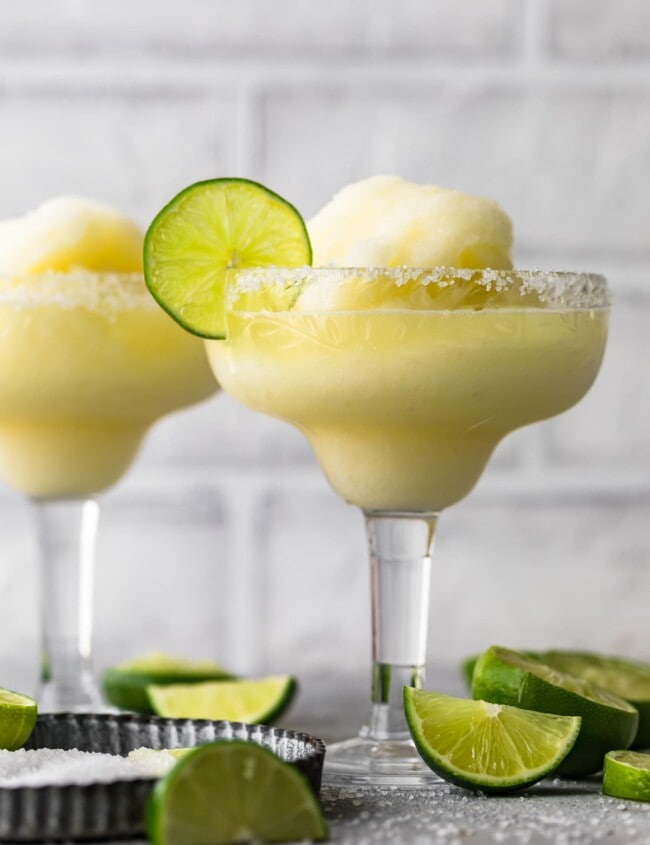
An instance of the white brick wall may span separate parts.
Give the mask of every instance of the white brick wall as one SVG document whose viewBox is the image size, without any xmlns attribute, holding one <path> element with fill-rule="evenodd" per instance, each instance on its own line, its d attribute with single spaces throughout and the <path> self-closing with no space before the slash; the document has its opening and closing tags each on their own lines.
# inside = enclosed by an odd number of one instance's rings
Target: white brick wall
<svg viewBox="0 0 650 845">
<path fill-rule="evenodd" d="M 179 188 L 196 179 L 233 173 L 263 180 L 311 214 L 343 183 L 381 170 L 485 194 L 499 200 L 515 220 L 518 264 L 602 270 L 612 279 L 615 302 L 610 342 L 600 379 L 586 400 L 561 418 L 514 434 L 501 447 L 474 495 L 442 518 L 433 577 L 431 655 L 455 659 L 492 641 L 533 646 L 568 643 L 650 657 L 645 608 L 650 591 L 650 545 L 645 528 L 650 500 L 650 400 L 648 370 L 650 220 L 650 7 L 642 0 L 362 0 L 238 0 L 25 0 L 0 5 L 0 216 L 15 214 L 58 192 L 86 193 L 128 209 L 143 225 Z M 152 647 L 219 658 L 239 671 L 296 670 L 304 676 L 346 674 L 363 687 L 369 642 L 367 580 L 360 518 L 328 490 L 302 437 L 286 425 L 248 412 L 225 395 L 158 423 L 125 481 L 104 497 L 97 579 L 96 649 L 99 666 Z M 0 494 L 1 555 L 0 584 L 0 685 L 30 686 L 37 662 L 36 581 L 27 505 L 5 489 Z"/>
</svg>

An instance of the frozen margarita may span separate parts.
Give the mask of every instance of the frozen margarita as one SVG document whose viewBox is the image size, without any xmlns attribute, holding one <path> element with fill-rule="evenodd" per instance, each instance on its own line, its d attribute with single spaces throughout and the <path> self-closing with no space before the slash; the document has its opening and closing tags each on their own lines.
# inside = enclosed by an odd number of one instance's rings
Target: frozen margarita
<svg viewBox="0 0 650 845">
<path fill-rule="evenodd" d="M 198 183 L 180 193 L 154 220 L 147 235 L 145 274 L 154 295 L 182 324 L 207 338 L 211 364 L 223 387 L 246 405 L 291 423 L 306 434 L 328 479 L 339 494 L 364 510 L 370 560 L 373 658 L 371 706 L 368 721 L 358 737 L 328 747 L 325 777 L 337 784 L 425 785 L 430 775 L 413 747 L 404 717 L 404 688 L 424 685 L 431 554 L 438 512 L 464 497 L 476 483 L 494 447 L 509 431 L 568 409 L 586 393 L 600 366 L 606 339 L 608 295 L 604 278 L 588 274 L 515 271 L 511 260 L 512 228 L 507 215 L 492 201 L 433 186 L 413 185 L 395 177 L 376 177 L 345 188 L 308 223 L 309 239 L 298 211 L 263 186 L 231 178 Z"/>
<path fill-rule="evenodd" d="M 0 415 L 0 477 L 17 490 L 37 498 L 78 497 L 99 491 L 115 482 L 128 467 L 147 428 L 163 414 L 201 400 L 217 390 L 200 340 L 186 334 L 153 303 L 142 280 L 142 232 L 132 221 L 97 203 L 70 196 L 51 200 L 23 217 L 0 223 Z"/>
<path fill-rule="evenodd" d="M 496 445 L 510 430 L 564 411 L 584 396 L 599 368 L 606 339 L 607 309 L 575 306 L 575 281 L 559 273 L 553 295 L 543 275 L 511 271 L 512 226 L 506 215 L 494 202 L 437 187 L 413 185 L 395 177 L 377 177 L 343 189 L 308 225 L 316 262 L 332 266 L 294 271 L 240 271 L 238 282 L 243 289 L 281 289 L 280 279 L 293 279 L 298 293 L 290 307 L 274 305 L 267 291 L 267 307 L 253 311 L 234 302 L 228 314 L 228 342 L 209 344 L 211 362 L 224 388 L 249 406 L 295 424 L 306 434 L 331 484 L 346 500 L 372 511 L 440 511 L 471 491 Z"/>
</svg>

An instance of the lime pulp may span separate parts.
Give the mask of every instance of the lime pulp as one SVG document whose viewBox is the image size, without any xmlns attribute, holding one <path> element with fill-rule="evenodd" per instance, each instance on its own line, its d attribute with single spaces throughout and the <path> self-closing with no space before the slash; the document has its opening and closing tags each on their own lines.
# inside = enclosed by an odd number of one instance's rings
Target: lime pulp
<svg viewBox="0 0 650 845">
<path fill-rule="evenodd" d="M 553 772 L 570 751 L 578 736 L 581 721 L 579 717 L 550 715 L 482 701 L 460 699 L 406 687 L 404 691 L 405 710 L 408 726 L 419 753 L 430 768 L 446 780 L 466 788 L 495 793 L 509 792 L 525 788 Z"/>
<path fill-rule="evenodd" d="M 185 718 L 238 721 L 256 724 L 268 724 L 275 720 L 286 710 L 293 699 L 297 688 L 296 680 L 291 676 L 283 675 L 249 680 L 215 681 L 193 684 L 178 684 L 166 686 L 151 685 L 147 690 L 152 708 L 156 714 L 170 718 Z"/>
</svg>

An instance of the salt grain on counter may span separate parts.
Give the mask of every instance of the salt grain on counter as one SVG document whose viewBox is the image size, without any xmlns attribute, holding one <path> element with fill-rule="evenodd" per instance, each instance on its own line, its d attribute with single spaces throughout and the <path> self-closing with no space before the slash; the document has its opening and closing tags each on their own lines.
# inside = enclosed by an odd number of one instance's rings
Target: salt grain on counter
<svg viewBox="0 0 650 845">
<path fill-rule="evenodd" d="M 8 788 L 75 785 L 163 776 L 176 762 L 173 756 L 164 751 L 153 751 L 149 749 L 138 749 L 127 758 L 106 753 L 88 752 L 77 750 L 45 749 L 20 750 L 14 751 L 0 750 L 0 788 Z"/>
</svg>

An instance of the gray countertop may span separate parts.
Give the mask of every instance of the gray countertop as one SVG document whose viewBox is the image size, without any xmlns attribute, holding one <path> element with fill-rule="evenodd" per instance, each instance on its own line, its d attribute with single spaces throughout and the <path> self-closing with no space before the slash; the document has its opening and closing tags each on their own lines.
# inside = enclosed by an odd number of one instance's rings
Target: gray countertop
<svg viewBox="0 0 650 845">
<path fill-rule="evenodd" d="M 417 789 L 381 787 L 372 789 L 322 787 L 322 802 L 330 826 L 331 840 L 342 845 L 372 843 L 459 845 L 583 845 L 602 842 L 608 845 L 650 845 L 650 804 L 615 799 L 602 795 L 600 777 L 582 781 L 551 779 L 541 782 L 520 795 L 492 797 L 472 793 L 444 782 Z M 336 680 L 324 678 L 304 682 L 301 696 L 286 724 L 321 735 L 327 743 L 355 734 L 363 721 L 367 705 L 364 679 Z M 453 695 L 466 695 L 456 667 L 437 666 L 428 668 L 428 686 Z"/>
<path fill-rule="evenodd" d="M 494 797 L 475 795 L 442 782 L 425 789 L 412 790 L 386 787 L 370 789 L 322 787 L 322 802 L 330 829 L 330 841 L 342 845 L 401 845 L 527 845 L 589 845 L 594 842 L 609 845 L 648 845 L 650 841 L 650 804 L 612 799 L 600 794 L 600 782 L 572 782 L 551 780 L 541 783 L 520 796 Z M 145 845 L 144 840 L 137 840 L 137 845 Z"/>
<path fill-rule="evenodd" d="M 522 795 L 505 797 L 489 797 L 474 794 L 442 782 L 425 789 L 381 788 L 366 790 L 323 788 L 323 803 L 333 842 L 343 843 L 396 843 L 450 845 L 542 845 L 585 845 L 602 842 L 611 845 L 650 843 L 650 804 L 613 799 L 600 794 L 600 781 L 576 782 L 549 780 L 539 784 Z"/>
<path fill-rule="evenodd" d="M 454 845 L 588 845 L 593 842 L 614 845 L 650 845 L 650 804 L 614 799 L 601 794 L 600 777 L 582 781 L 549 779 L 516 796 L 492 797 L 472 793 L 441 781 L 424 788 L 385 787 L 371 788 L 322 786 L 322 803 L 330 827 L 331 841 L 340 845 L 372 843 Z M 284 722 L 284 726 L 311 732 L 329 742 L 353 735 L 363 722 L 366 706 L 365 679 L 336 679 L 320 676 L 311 680 L 303 678 L 301 695 Z M 429 678 L 435 678 L 435 688 L 451 694 L 464 694 L 455 669 L 429 671 Z"/>
</svg>

